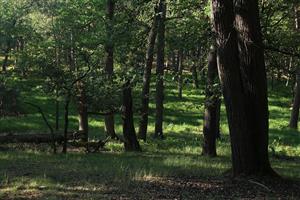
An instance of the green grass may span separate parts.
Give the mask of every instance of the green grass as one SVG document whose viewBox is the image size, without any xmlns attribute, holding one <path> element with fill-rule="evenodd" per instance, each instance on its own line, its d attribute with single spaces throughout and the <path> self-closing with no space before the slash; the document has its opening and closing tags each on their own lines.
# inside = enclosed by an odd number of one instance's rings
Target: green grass
<svg viewBox="0 0 300 200">
<path fill-rule="evenodd" d="M 222 106 L 221 126 L 222 138 L 218 143 L 218 158 L 212 158 L 201 157 L 203 105 L 204 97 L 200 90 L 196 90 L 190 85 L 185 85 L 183 99 L 177 98 L 177 91 L 172 81 L 168 81 L 166 86 L 165 117 L 164 128 L 166 139 L 161 141 L 153 140 L 150 135 L 154 133 L 154 90 L 151 94 L 151 111 L 149 133 L 149 140 L 141 143 L 143 153 L 124 153 L 122 144 L 115 142 L 108 143 L 106 152 L 91 154 L 86 154 L 82 152 L 55 155 L 42 151 L 36 150 L 32 147 L 22 151 L 18 150 L 0 151 L 0 196 L 14 198 L 22 196 L 45 199 L 58 199 L 62 198 L 79 199 L 76 195 L 89 199 L 98 199 L 105 198 L 110 192 L 118 195 L 132 187 L 137 187 L 142 183 L 153 180 L 157 177 L 195 177 L 203 179 L 218 179 L 226 170 L 230 169 L 230 148 L 227 123 L 224 106 Z M 300 134 L 287 128 L 290 114 L 291 93 L 281 83 L 277 83 L 273 91 L 269 90 L 270 112 L 270 147 L 274 149 L 276 156 L 271 153 L 271 160 L 273 168 L 282 176 L 291 179 L 300 180 Z M 0 133 L 15 132 L 44 132 L 48 131 L 36 110 L 24 105 L 25 116 L 4 118 L 0 119 Z M 12 82 L 21 89 L 23 99 L 40 105 L 46 113 L 52 124 L 54 124 L 54 98 L 47 97 L 37 86 L 40 81 L 32 79 L 30 81 L 16 79 Z M 105 138 L 103 117 L 90 116 L 90 133 L 92 138 Z M 76 107 L 72 106 L 71 115 L 71 129 L 76 129 L 77 125 Z M 122 129 L 120 116 L 116 116 L 116 130 L 119 135 Z M 135 103 L 139 100 L 139 90 L 135 89 Z M 138 122 L 137 114 L 134 121 Z"/>
</svg>

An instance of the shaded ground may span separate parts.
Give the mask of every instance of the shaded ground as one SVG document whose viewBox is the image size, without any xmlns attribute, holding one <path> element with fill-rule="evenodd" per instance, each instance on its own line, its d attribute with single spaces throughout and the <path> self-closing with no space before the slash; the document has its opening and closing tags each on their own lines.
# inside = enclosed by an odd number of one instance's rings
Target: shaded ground
<svg viewBox="0 0 300 200">
<path fill-rule="evenodd" d="M 1 187 L 1 198 L 8 200 L 21 200 L 34 199 L 38 200 L 49 199 L 67 199 L 71 200 L 80 199 L 151 199 L 207 199 L 285 199 L 300 199 L 300 193 L 299 182 L 277 182 L 261 183 L 258 181 L 252 179 L 248 180 L 212 179 L 208 180 L 189 177 L 182 177 L 178 178 L 170 177 L 161 178 L 157 177 L 144 177 L 120 188 L 120 186 L 114 186 L 112 183 L 96 185 L 92 186 L 79 184 L 65 187 L 49 188 L 42 186 L 34 186 L 26 188 L 18 187 L 13 194 Z"/>
</svg>

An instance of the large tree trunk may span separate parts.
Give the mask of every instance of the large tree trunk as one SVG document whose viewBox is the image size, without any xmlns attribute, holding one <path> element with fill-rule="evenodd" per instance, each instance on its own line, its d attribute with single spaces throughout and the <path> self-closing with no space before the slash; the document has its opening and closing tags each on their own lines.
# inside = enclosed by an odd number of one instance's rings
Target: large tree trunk
<svg viewBox="0 0 300 200">
<path fill-rule="evenodd" d="M 294 91 L 294 95 L 293 106 L 292 110 L 291 115 L 289 126 L 290 128 L 294 129 L 298 129 L 299 110 L 300 106 L 300 71 L 299 68 L 296 72 L 296 81 Z"/>
<path fill-rule="evenodd" d="M 258 173 L 273 173 L 269 162 L 268 149 L 269 136 L 268 132 L 269 126 L 268 95 L 266 70 L 263 43 L 260 22 L 258 0 L 250 0 L 246 1 L 242 0 L 236 0 L 235 10 L 236 14 L 235 16 L 237 32 L 238 32 L 238 47 L 240 51 L 239 55 L 240 63 L 240 67 L 245 98 L 246 103 L 245 104 L 248 121 L 251 132 L 249 133 L 252 140 L 252 145 L 253 151 L 252 155 L 254 160 L 251 171 Z"/>
<path fill-rule="evenodd" d="M 138 141 L 136 135 L 134 125 L 133 113 L 132 104 L 132 93 L 130 81 L 128 81 L 124 84 L 123 89 L 123 133 L 125 141 L 124 146 L 125 144 L 125 150 L 128 151 L 141 151 L 141 149 Z"/>
<path fill-rule="evenodd" d="M 154 53 L 154 49 L 157 33 L 157 11 L 155 7 L 155 16 L 153 22 L 152 27 L 149 33 L 148 40 L 148 44 L 146 56 L 146 63 L 144 68 L 143 81 L 142 99 L 141 112 L 141 118 L 139 126 L 139 138 L 144 140 L 146 142 L 148 123 L 149 102 L 150 95 L 149 90 L 150 92 L 151 73 L 153 62 Z"/>
<path fill-rule="evenodd" d="M 178 96 L 181 100 L 182 99 L 183 83 L 183 77 L 182 75 L 184 66 L 183 65 L 183 51 L 181 50 L 179 50 L 179 58 L 178 56 L 179 61 L 178 74 Z"/>
<path fill-rule="evenodd" d="M 165 28 L 166 8 L 166 4 L 165 0 L 159 0 L 159 9 L 158 9 L 160 14 L 158 18 L 157 42 L 157 54 L 156 83 L 156 115 L 155 130 L 154 137 L 157 138 L 163 138 L 163 123 L 164 101 L 164 64 L 165 42 Z"/>
<path fill-rule="evenodd" d="M 106 64 L 105 68 L 106 72 L 110 78 L 113 74 L 114 68 L 114 53 L 113 34 L 113 24 L 115 5 L 115 0 L 107 0 L 107 9 L 106 14 L 107 20 L 106 24 L 107 34 L 107 41 L 105 46 L 106 56 Z M 117 138 L 115 131 L 114 123 L 115 122 L 113 113 L 112 115 L 105 116 L 105 127 L 107 135 L 111 136 L 113 138 Z"/>
<path fill-rule="evenodd" d="M 202 151 L 202 155 L 207 155 L 213 157 L 217 155 L 216 150 L 216 140 L 219 134 L 219 122 L 220 108 L 219 110 L 220 104 L 220 98 L 218 92 L 216 92 L 214 86 L 218 78 L 217 57 L 216 47 L 212 46 L 211 51 L 208 58 L 208 70 L 207 75 L 206 96 L 204 116 L 204 124 L 203 128 L 204 140 Z"/>
<path fill-rule="evenodd" d="M 267 86 L 264 59 L 264 54 L 262 45 L 258 9 L 258 4 L 256 0 L 241 1 L 237 0 L 234 9 L 232 0 L 212 0 L 213 5 L 214 27 L 216 31 L 218 47 L 218 62 L 219 74 L 223 90 L 229 126 L 231 142 L 233 171 L 234 176 L 245 175 L 275 175 L 274 171 L 271 169 L 268 156 L 268 115 Z M 236 25 L 233 24 L 236 17 Z M 238 30 L 237 34 L 234 27 Z"/>
</svg>

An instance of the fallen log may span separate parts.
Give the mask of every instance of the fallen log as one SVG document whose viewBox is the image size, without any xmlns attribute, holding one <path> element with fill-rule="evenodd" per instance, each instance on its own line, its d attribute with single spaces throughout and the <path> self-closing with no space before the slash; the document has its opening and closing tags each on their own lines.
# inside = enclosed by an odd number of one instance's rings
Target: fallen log
<svg viewBox="0 0 300 200">
<path fill-rule="evenodd" d="M 55 135 L 47 134 L 7 134 L 3 135 L 0 135 L 0 144 L 19 143 L 33 143 L 37 144 L 44 143 L 51 143 L 54 141 L 53 140 L 57 143 L 61 143 L 64 141 L 64 137 L 63 134 L 53 134 Z M 75 140 L 82 139 L 82 137 L 84 137 L 80 132 L 77 132 L 73 133 L 69 133 L 67 138 L 69 139 L 67 140 Z"/>
</svg>

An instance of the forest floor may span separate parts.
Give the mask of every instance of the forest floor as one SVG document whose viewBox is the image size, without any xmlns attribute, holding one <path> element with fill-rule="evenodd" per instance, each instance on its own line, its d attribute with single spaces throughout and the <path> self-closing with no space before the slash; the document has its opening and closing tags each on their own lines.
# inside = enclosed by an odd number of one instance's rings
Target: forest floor
<svg viewBox="0 0 300 200">
<path fill-rule="evenodd" d="M 203 89 L 199 90 L 194 89 L 190 83 L 185 85 L 183 99 L 177 98 L 177 92 L 173 81 L 168 77 L 166 85 L 165 121 L 164 126 L 166 139 L 162 140 L 155 140 L 151 138 L 154 128 L 154 90 L 151 95 L 151 111 L 149 133 L 149 141 L 140 143 L 144 152 L 138 153 L 124 153 L 122 143 L 115 141 L 110 141 L 102 152 L 88 154 L 82 149 L 72 151 L 66 155 L 61 154 L 51 155 L 49 145 L 31 145 L 21 144 L 0 146 L 0 199 L 6 200 L 19 199 L 54 199 L 170 199 L 300 199 L 300 133 L 287 128 L 290 114 L 291 92 L 291 87 L 286 87 L 280 83 L 275 84 L 273 90 L 269 90 L 270 114 L 270 154 L 272 167 L 283 177 L 283 181 L 267 180 L 263 181 L 255 178 L 239 179 L 232 179 L 225 174 L 230 168 L 230 148 L 227 123 L 224 108 L 222 107 L 221 127 L 222 137 L 218 142 L 218 158 L 208 158 L 201 156 L 203 105 Z M 39 114 L 34 109 L 22 104 L 25 116 L 0 118 L 0 134 L 9 133 L 44 133 L 48 131 Z M 22 92 L 22 100 L 32 102 L 41 106 L 52 124 L 54 124 L 54 99 L 47 97 L 37 86 L 39 82 L 34 80 L 28 81 L 14 78 L 14 83 Z M 105 139 L 103 119 L 95 116 L 90 116 L 90 130 L 91 138 Z M 71 129 L 76 130 L 76 112 L 73 105 L 71 112 Z M 121 136 L 121 118 L 116 116 L 116 130 Z M 135 108 L 138 108 L 139 87 L 135 91 Z M 135 121 L 138 122 L 137 110 Z"/>
</svg>

